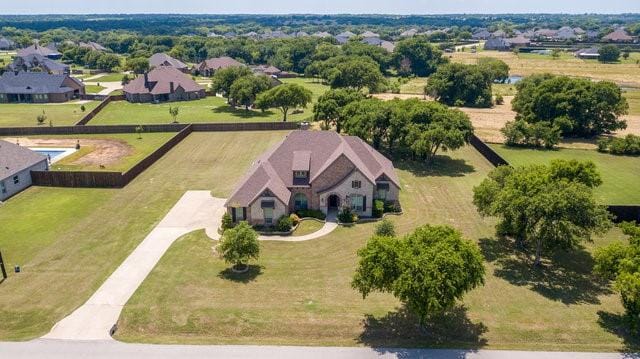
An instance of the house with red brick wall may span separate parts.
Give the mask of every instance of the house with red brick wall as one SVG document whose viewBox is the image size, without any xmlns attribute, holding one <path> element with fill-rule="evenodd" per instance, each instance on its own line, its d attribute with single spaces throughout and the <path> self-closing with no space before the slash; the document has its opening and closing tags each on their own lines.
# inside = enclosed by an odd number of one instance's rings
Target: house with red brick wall
<svg viewBox="0 0 640 359">
<path fill-rule="evenodd" d="M 156 102 L 179 101 L 194 100 L 206 97 L 205 89 L 194 81 L 192 78 L 173 67 L 169 66 L 159 66 L 138 77 L 124 86 L 123 91 L 126 99 L 130 102 Z"/>
<path fill-rule="evenodd" d="M 320 210 L 326 214 L 330 211 L 348 207 L 361 217 L 372 217 L 374 199 L 397 203 L 399 194 L 400 183 L 392 162 L 358 137 L 341 135 L 332 131 L 315 131 L 297 130 L 291 132 L 283 141 L 259 157 L 227 201 L 225 205 L 234 222 L 246 220 L 253 225 L 273 225 L 281 216 L 305 209 Z"/>
</svg>

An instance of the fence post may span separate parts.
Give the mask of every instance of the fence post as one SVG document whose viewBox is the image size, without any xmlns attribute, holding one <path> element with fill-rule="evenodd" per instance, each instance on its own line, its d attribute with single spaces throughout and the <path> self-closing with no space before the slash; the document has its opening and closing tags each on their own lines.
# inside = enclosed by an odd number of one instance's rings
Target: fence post
<svg viewBox="0 0 640 359">
<path fill-rule="evenodd" d="M 2 252 L 0 250 L 0 268 L 2 272 L 3 280 L 6 279 L 7 279 L 7 275 L 4 263 L 2 256 Z"/>
</svg>

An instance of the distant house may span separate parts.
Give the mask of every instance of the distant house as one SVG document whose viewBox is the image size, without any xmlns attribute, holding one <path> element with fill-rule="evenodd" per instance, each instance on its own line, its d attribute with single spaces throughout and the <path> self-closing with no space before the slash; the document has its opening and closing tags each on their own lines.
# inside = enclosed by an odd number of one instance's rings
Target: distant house
<svg viewBox="0 0 640 359">
<path fill-rule="evenodd" d="M 380 35 L 371 31 L 366 31 L 363 33 L 359 35 L 363 37 L 363 38 L 380 37 Z"/>
<path fill-rule="evenodd" d="M 522 35 L 518 35 L 517 37 L 505 39 L 509 43 L 509 47 L 512 48 L 525 47 L 530 45 L 531 43 L 530 39 L 527 38 Z"/>
<path fill-rule="evenodd" d="M 44 171 L 48 170 L 48 161 L 47 157 L 29 149 L 6 141 L 0 140 L 0 201 L 4 201 L 10 197 L 31 186 L 32 182 L 30 171 Z"/>
<path fill-rule="evenodd" d="M 194 81 L 191 77 L 171 66 L 159 66 L 129 82 L 123 89 L 127 101 L 132 102 L 156 102 L 177 101 L 194 100 L 206 97 L 205 89 Z"/>
<path fill-rule="evenodd" d="M 395 51 L 396 46 L 393 42 L 387 41 L 382 41 L 382 42 L 380 45 L 380 46 L 389 52 L 392 53 Z"/>
<path fill-rule="evenodd" d="M 4 37 L 0 37 L 0 50 L 11 50 L 15 48 L 15 42 L 14 42 L 11 40 Z"/>
<path fill-rule="evenodd" d="M 602 38 L 602 41 L 611 42 L 631 42 L 635 39 L 632 36 L 628 35 L 626 31 L 623 29 L 618 29 L 607 35 Z"/>
<path fill-rule="evenodd" d="M 20 71 L 31 72 L 44 72 L 49 74 L 62 75 L 66 75 L 70 74 L 70 66 L 65 64 L 60 63 L 38 54 L 31 54 L 23 57 L 17 56 L 11 64 L 6 67 L 7 71 L 20 72 Z"/>
<path fill-rule="evenodd" d="M 184 63 L 164 53 L 156 53 L 150 57 L 149 62 L 150 67 L 158 67 L 163 66 L 168 67 L 172 67 L 184 73 L 190 72 L 188 66 Z"/>
<path fill-rule="evenodd" d="M 310 35 L 306 32 L 302 31 L 298 31 L 298 32 L 293 33 L 293 37 L 299 38 L 302 37 L 307 37 Z"/>
<path fill-rule="evenodd" d="M 41 46 L 37 43 L 31 46 L 17 51 L 17 56 L 23 57 L 34 54 L 40 55 L 54 60 L 60 59 L 63 55 L 56 50 L 46 46 Z"/>
<path fill-rule="evenodd" d="M 0 78 L 0 103 L 59 103 L 68 101 L 77 98 L 81 95 L 85 94 L 85 87 L 83 83 L 78 80 L 67 75 L 55 75 L 42 72 L 5 72 Z"/>
<path fill-rule="evenodd" d="M 321 32 L 316 32 L 310 36 L 321 38 L 328 38 L 333 37 L 333 35 L 325 31 Z"/>
<path fill-rule="evenodd" d="M 401 33 L 400 36 L 403 37 L 412 37 L 417 35 L 418 34 L 418 30 L 414 28 L 407 30 Z"/>
<path fill-rule="evenodd" d="M 599 49 L 595 47 L 591 47 L 593 48 L 588 48 L 577 50 L 579 51 L 574 52 L 574 56 L 578 58 L 585 59 L 598 59 L 599 57 Z"/>
<path fill-rule="evenodd" d="M 541 40 L 545 40 L 550 41 L 555 40 L 558 33 L 558 31 L 557 30 L 547 29 L 539 29 L 534 32 L 534 37 Z"/>
<path fill-rule="evenodd" d="M 339 44 L 346 44 L 349 40 L 357 35 L 349 31 L 347 31 L 339 34 L 335 37 Z"/>
<path fill-rule="evenodd" d="M 574 29 L 570 27 L 566 26 L 559 28 L 555 36 L 555 40 L 564 41 L 575 40 L 579 37 L 576 34 Z"/>
<path fill-rule="evenodd" d="M 78 46 L 82 48 L 86 48 L 95 51 L 103 52 L 109 50 L 103 46 L 102 45 L 95 42 L 90 41 L 88 42 L 79 42 Z"/>
<path fill-rule="evenodd" d="M 194 69 L 202 76 L 213 76 L 217 70 L 231 67 L 246 66 L 246 65 L 230 57 L 224 56 L 223 57 L 213 58 L 205 60 L 197 65 Z"/>
<path fill-rule="evenodd" d="M 492 36 L 490 32 L 485 29 L 476 32 L 472 34 L 472 39 L 477 40 L 486 40 L 490 38 Z"/>
<path fill-rule="evenodd" d="M 502 38 L 490 38 L 485 42 L 484 47 L 485 51 L 486 50 L 509 51 L 511 48 L 511 44 L 506 39 Z"/>
<path fill-rule="evenodd" d="M 507 36 L 506 32 L 502 30 L 498 30 L 492 33 L 491 32 L 491 36 L 497 38 L 502 38 Z"/>
<path fill-rule="evenodd" d="M 366 37 L 362 39 L 361 42 L 366 44 L 375 46 L 379 46 L 382 44 L 383 40 L 382 40 L 378 37 Z"/>
<path fill-rule="evenodd" d="M 400 183 L 392 162 L 359 138 L 352 136 L 344 136 L 332 131 L 292 131 L 284 140 L 259 158 L 236 188 L 225 205 L 234 222 L 246 221 L 254 225 L 273 225 L 280 217 L 299 210 L 312 209 L 328 213 L 348 207 L 361 217 L 371 217 L 374 200 L 397 203 L 399 193 Z"/>
</svg>

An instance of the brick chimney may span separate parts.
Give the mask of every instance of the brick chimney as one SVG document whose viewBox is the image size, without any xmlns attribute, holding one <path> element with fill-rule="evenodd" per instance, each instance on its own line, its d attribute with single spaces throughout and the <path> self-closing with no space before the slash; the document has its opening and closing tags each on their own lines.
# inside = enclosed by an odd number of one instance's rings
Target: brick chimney
<svg viewBox="0 0 640 359">
<path fill-rule="evenodd" d="M 170 87 L 170 93 L 174 93 L 174 83 L 173 81 L 169 83 Z"/>
<path fill-rule="evenodd" d="M 144 86 L 145 88 L 149 88 L 148 74 L 146 71 L 144 74 Z"/>
</svg>

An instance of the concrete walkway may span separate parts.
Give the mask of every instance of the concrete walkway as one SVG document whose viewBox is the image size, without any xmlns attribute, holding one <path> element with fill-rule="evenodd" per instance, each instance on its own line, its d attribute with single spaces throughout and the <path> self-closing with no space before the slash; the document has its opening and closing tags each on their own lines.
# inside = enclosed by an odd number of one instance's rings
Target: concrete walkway
<svg viewBox="0 0 640 359">
<path fill-rule="evenodd" d="M 267 241 L 278 241 L 295 242 L 299 242 L 306 241 L 322 237 L 330 233 L 338 227 L 336 213 L 331 211 L 327 216 L 326 221 L 322 228 L 315 232 L 306 235 L 300 236 L 282 236 L 276 235 L 272 236 L 266 235 L 261 235 L 258 240 Z"/>
<path fill-rule="evenodd" d="M 301 358 L 310 359 L 382 358 L 417 359 L 537 359 L 611 359 L 638 358 L 637 354 L 605 353 L 548 352 L 507 351 L 487 350 L 427 349 L 395 349 L 375 348 L 323 347 L 254 346 L 161 345 L 141 344 L 127 344 L 114 341 L 104 341 L 82 342 L 54 340 L 36 340 L 30 342 L 0 343 L 0 357 L 15 359 L 29 358 L 60 359 L 89 358 L 93 359 L 112 358 L 124 359 L 129 358 L 138 359 L 191 358 L 228 358 L 297 359 Z"/>
<path fill-rule="evenodd" d="M 192 231 L 204 228 L 207 234 L 213 239 L 218 239 L 217 229 L 219 228 L 225 200 L 211 197 L 209 191 L 187 191 L 163 219 L 92 296 L 86 303 L 55 325 L 49 333 L 42 338 L 52 339 L 79 340 L 111 340 L 110 331 L 117 321 L 123 307 L 173 242 L 180 237 Z"/>
</svg>

